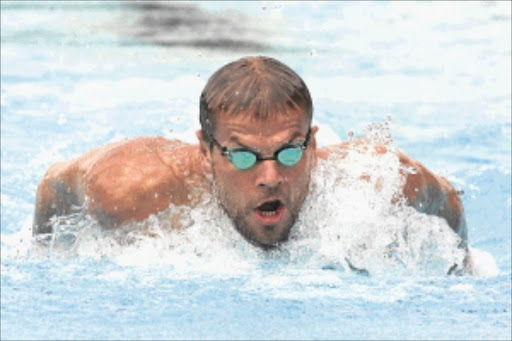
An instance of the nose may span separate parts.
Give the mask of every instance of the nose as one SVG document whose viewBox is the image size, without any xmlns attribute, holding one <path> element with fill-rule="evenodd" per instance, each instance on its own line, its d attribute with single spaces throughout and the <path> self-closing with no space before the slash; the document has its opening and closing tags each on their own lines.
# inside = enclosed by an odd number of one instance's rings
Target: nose
<svg viewBox="0 0 512 341">
<path fill-rule="evenodd" d="M 280 172 L 276 160 L 266 160 L 262 161 L 258 168 L 257 185 L 259 187 L 272 188 L 276 188 L 283 183 L 283 178 Z"/>
</svg>

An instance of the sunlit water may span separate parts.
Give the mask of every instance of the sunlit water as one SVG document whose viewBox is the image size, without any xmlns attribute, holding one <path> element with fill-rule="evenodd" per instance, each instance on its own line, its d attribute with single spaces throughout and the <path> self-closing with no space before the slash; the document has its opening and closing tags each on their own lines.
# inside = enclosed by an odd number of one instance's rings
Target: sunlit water
<svg viewBox="0 0 512 341">
<path fill-rule="evenodd" d="M 1 330 L 3 339 L 151 339 L 164 338 L 365 339 L 380 338 L 509 339 L 511 334 L 511 54 L 510 3 L 279 3 L 205 3 L 153 9 L 119 3 L 1 3 L 1 62 L 1 238 Z M 55 220 L 54 236 L 41 242 L 33 239 L 30 231 L 36 187 L 49 164 L 71 158 L 99 145 L 136 136 L 163 136 L 193 142 L 198 123 L 198 96 L 209 75 L 222 65 L 243 55 L 268 54 L 285 62 L 302 75 L 313 94 L 320 146 L 366 135 L 372 143 L 385 144 L 391 152 L 400 149 L 446 177 L 463 193 L 471 249 L 474 256 L 476 276 L 446 276 L 447 271 L 465 256 L 455 247 L 460 242 L 443 220 L 421 214 L 401 204 L 391 204 L 403 179 L 398 175 L 399 161 L 393 153 L 377 156 L 370 150 L 351 149 L 345 159 L 321 161 L 313 176 L 310 191 L 289 242 L 268 253 L 253 247 L 238 235 L 212 195 L 205 195 L 198 208 L 172 207 L 142 223 L 125 225 L 119 230 L 104 231 L 84 213 Z M 186 229 L 175 232 L 166 217 L 180 211 Z M 368 182 L 357 180 L 363 174 L 373 174 Z"/>
</svg>

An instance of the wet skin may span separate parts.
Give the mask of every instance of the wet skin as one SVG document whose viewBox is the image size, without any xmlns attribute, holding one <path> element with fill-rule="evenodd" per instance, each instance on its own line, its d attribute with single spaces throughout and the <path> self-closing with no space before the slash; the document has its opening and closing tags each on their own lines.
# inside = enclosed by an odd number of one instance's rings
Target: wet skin
<svg viewBox="0 0 512 341">
<path fill-rule="evenodd" d="M 308 146 L 299 162 L 292 166 L 285 166 L 274 160 L 259 161 L 252 168 L 245 170 L 237 169 L 228 159 L 221 154 L 220 148 L 215 147 L 211 148 L 204 140 L 201 134 L 197 134 L 201 142 L 200 148 L 204 158 L 205 165 L 213 173 L 218 197 L 224 209 L 234 222 L 237 229 L 247 240 L 260 246 L 268 247 L 286 240 L 299 212 L 308 190 L 311 171 L 316 163 L 316 146 L 315 135 L 318 128 L 312 127 Z M 271 156 L 284 145 L 305 140 L 309 127 L 309 123 L 305 115 L 300 112 L 291 112 L 286 115 L 279 115 L 269 124 L 265 121 L 251 119 L 249 115 L 240 115 L 234 118 L 221 115 L 216 119 L 216 138 L 222 146 L 247 147 L 265 157 Z"/>
<path fill-rule="evenodd" d="M 311 172 L 318 158 L 324 159 L 330 156 L 342 157 L 349 144 L 343 143 L 317 150 L 315 136 L 317 128 L 312 126 L 310 142 L 300 161 L 293 167 L 283 166 L 273 160 L 259 162 L 252 169 L 238 170 L 222 155 L 217 147 L 209 148 L 198 131 L 200 146 L 184 144 L 178 141 L 170 141 L 160 137 L 146 137 L 110 144 L 93 150 L 73 160 L 54 164 L 48 171 L 38 187 L 33 230 L 34 234 L 51 232 L 50 218 L 55 215 L 65 215 L 82 206 L 105 227 L 111 228 L 130 221 L 140 221 L 173 205 L 196 206 L 204 191 L 215 191 L 227 214 L 231 217 L 240 233 L 249 241 L 260 246 L 267 247 L 286 240 L 307 193 Z M 308 123 L 301 114 L 292 112 L 271 121 L 257 121 L 248 119 L 246 115 L 230 118 L 219 115 L 215 138 L 224 146 L 246 146 L 265 157 L 271 156 L 286 143 L 303 140 L 309 128 Z M 462 204 L 455 190 L 447 180 L 434 174 L 420 163 L 399 152 L 398 156 L 402 165 L 416 169 L 415 174 L 408 174 L 402 191 L 409 204 L 419 211 L 444 218 L 453 230 L 461 236 L 465 246 L 466 228 Z M 260 208 L 264 202 L 279 200 L 279 205 L 275 212 L 263 212 Z M 385 146 L 376 146 L 376 155 L 387 153 Z M 207 174 L 213 174 L 215 186 L 209 180 Z M 179 227 L 177 217 L 172 226 Z M 367 144 L 363 139 L 358 142 L 363 145 Z"/>
</svg>

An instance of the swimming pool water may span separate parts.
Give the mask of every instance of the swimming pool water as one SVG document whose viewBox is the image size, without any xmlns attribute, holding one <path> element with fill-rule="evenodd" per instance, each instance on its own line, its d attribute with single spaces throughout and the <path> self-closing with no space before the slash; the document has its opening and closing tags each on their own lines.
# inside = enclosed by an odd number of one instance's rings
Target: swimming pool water
<svg viewBox="0 0 512 341">
<path fill-rule="evenodd" d="M 234 2 L 132 5 L 120 2 L 1 2 L 1 339 L 499 339 L 511 339 L 511 31 L 510 2 L 356 3 Z M 36 187 L 47 168 L 54 162 L 75 157 L 96 146 L 134 136 L 162 136 L 194 142 L 194 130 L 198 128 L 198 96 L 208 77 L 220 66 L 244 55 L 270 54 L 291 66 L 304 78 L 314 97 L 316 123 L 320 126 L 320 146 L 346 140 L 349 132 L 364 136 L 368 124 L 388 122 L 394 145 L 462 188 L 469 232 L 469 245 L 476 251 L 480 276 L 445 276 L 442 270 L 452 255 L 441 250 L 451 242 L 443 239 L 443 224 L 414 214 L 417 226 L 431 232 L 442 257 L 428 264 L 428 253 L 414 260 L 397 256 L 396 262 L 380 267 L 379 258 L 354 258 L 372 268 L 368 276 L 348 271 L 336 259 L 336 246 L 347 255 L 352 249 L 349 226 L 361 226 L 372 232 L 402 228 L 389 214 L 367 217 L 367 223 L 345 212 L 338 217 L 327 209 L 324 221 L 327 237 L 339 223 L 347 245 L 304 234 L 281 252 L 265 253 L 255 250 L 214 221 L 219 213 L 208 206 L 191 213 L 191 232 L 154 239 L 135 234 L 136 241 L 125 247 L 99 231 L 92 222 L 63 222 L 62 227 L 82 229 L 51 250 L 35 253 L 30 231 Z M 351 201 L 342 199 L 345 192 L 338 190 L 320 192 L 315 199 L 348 213 Z M 302 226 L 308 226 L 318 212 L 313 209 L 306 212 Z M 320 175 L 317 189 L 324 189 Z M 378 238 L 372 251 L 378 251 Z"/>
</svg>

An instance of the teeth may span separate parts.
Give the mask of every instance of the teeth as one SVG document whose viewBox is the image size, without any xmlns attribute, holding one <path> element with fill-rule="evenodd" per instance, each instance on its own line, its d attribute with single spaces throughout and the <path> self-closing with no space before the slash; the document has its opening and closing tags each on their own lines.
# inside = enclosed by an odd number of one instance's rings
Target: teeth
<svg viewBox="0 0 512 341">
<path fill-rule="evenodd" d="M 262 215 L 268 216 L 273 215 L 274 215 L 278 212 L 276 211 L 260 211 Z"/>
</svg>

